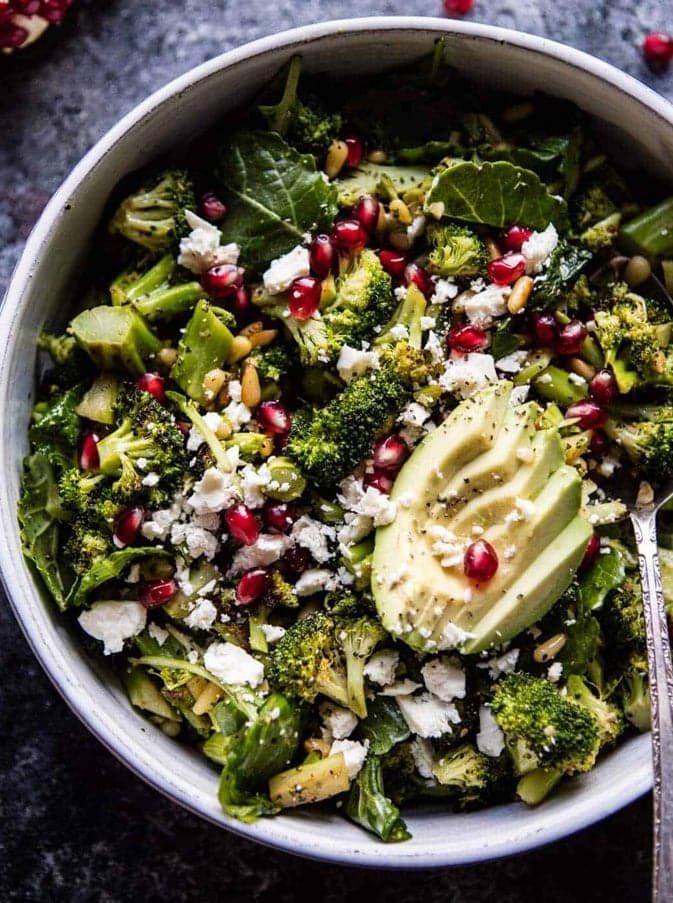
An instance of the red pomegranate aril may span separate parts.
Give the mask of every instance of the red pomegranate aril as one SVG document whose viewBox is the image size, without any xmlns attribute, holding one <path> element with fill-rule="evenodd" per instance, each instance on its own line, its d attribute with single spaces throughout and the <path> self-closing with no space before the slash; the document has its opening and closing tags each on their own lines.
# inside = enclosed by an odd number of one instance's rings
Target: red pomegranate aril
<svg viewBox="0 0 673 903">
<path fill-rule="evenodd" d="M 302 546 L 295 545 L 286 552 L 282 560 L 290 572 L 295 575 L 299 575 L 311 567 L 314 563 L 310 552 Z"/>
<path fill-rule="evenodd" d="M 255 543 L 259 536 L 259 526 L 256 518 L 253 512 L 244 504 L 238 504 L 226 511 L 224 517 L 231 536 L 236 540 L 245 545 L 251 545 Z"/>
<path fill-rule="evenodd" d="M 515 252 L 520 252 L 523 244 L 530 238 L 533 233 L 531 229 L 518 225 L 511 225 L 502 235 L 499 243 L 506 251 Z"/>
<path fill-rule="evenodd" d="M 227 210 L 226 205 L 212 192 L 206 192 L 201 196 L 199 207 L 199 214 L 205 219 L 212 223 L 218 223 L 226 216 Z"/>
<path fill-rule="evenodd" d="M 346 136 L 343 140 L 348 149 L 348 153 L 345 164 L 346 167 L 355 168 L 361 163 L 363 155 L 363 144 L 360 138 L 356 136 Z"/>
<path fill-rule="evenodd" d="M 401 279 L 404 275 L 405 270 L 408 264 L 408 260 L 404 255 L 392 250 L 382 250 L 378 252 L 378 256 L 384 269 L 390 275 L 395 279 Z"/>
<path fill-rule="evenodd" d="M 232 310 L 237 319 L 239 325 L 249 319 L 252 313 L 252 305 L 248 291 L 244 286 L 239 286 L 229 302 Z"/>
<path fill-rule="evenodd" d="M 201 284 L 208 295 L 213 298 L 220 299 L 235 295 L 237 290 L 242 285 L 244 270 L 232 264 L 219 264 L 208 269 L 201 277 Z"/>
<path fill-rule="evenodd" d="M 617 382 L 613 373 L 610 369 L 601 369 L 591 380 L 589 386 L 590 395 L 600 404 L 604 406 L 610 405 L 616 398 L 618 394 Z"/>
<path fill-rule="evenodd" d="M 643 41 L 642 48 L 645 59 L 649 67 L 653 72 L 658 73 L 664 72 L 673 59 L 673 35 L 655 32 L 647 35 Z"/>
<path fill-rule="evenodd" d="M 531 315 L 531 326 L 535 340 L 541 346 L 554 346 L 557 339 L 559 330 L 557 321 L 552 313 L 536 312 Z"/>
<path fill-rule="evenodd" d="M 114 524 L 113 533 L 116 546 L 127 546 L 133 544 L 138 537 L 144 518 L 145 512 L 143 507 L 139 505 L 135 505 L 129 507 L 120 513 L 115 520 Z"/>
<path fill-rule="evenodd" d="M 377 224 L 380 212 L 380 203 L 376 198 L 370 195 L 362 195 L 352 208 L 352 217 L 359 222 L 368 233 L 372 233 L 375 229 Z"/>
<path fill-rule="evenodd" d="M 475 0 L 443 0 L 443 7 L 446 13 L 450 15 L 464 15 L 470 11 L 473 8 Z"/>
<path fill-rule="evenodd" d="M 406 442 L 398 435 L 393 434 L 378 440 L 374 447 L 373 454 L 373 461 L 376 469 L 395 472 L 399 469 L 409 455 L 409 448 Z"/>
<path fill-rule="evenodd" d="M 425 297 L 429 299 L 434 294 L 435 286 L 428 272 L 415 263 L 409 263 L 405 268 L 403 278 L 405 285 L 415 284 Z"/>
<path fill-rule="evenodd" d="M 527 264 L 526 259 L 522 254 L 514 252 L 509 252 L 504 255 L 489 262 L 487 266 L 487 271 L 491 282 L 499 286 L 506 286 L 511 284 L 525 274 Z"/>
<path fill-rule="evenodd" d="M 322 279 L 326 277 L 331 271 L 334 260 L 334 248 L 329 236 L 325 234 L 318 234 L 313 238 L 309 251 L 309 261 L 311 270 L 315 276 Z"/>
<path fill-rule="evenodd" d="M 82 471 L 88 472 L 98 470 L 99 466 L 99 455 L 97 445 L 99 438 L 93 431 L 83 434 L 79 457 L 79 466 Z"/>
<path fill-rule="evenodd" d="M 590 400 L 583 400 L 571 404 L 566 410 L 565 415 L 567 419 L 573 419 L 577 421 L 577 425 L 582 429 L 597 429 L 603 427 L 607 421 L 607 414 L 603 408 L 595 402 Z"/>
<path fill-rule="evenodd" d="M 373 472 L 364 474 L 363 485 L 366 491 L 371 486 L 381 493 L 386 495 L 391 492 L 393 485 L 393 478 L 383 469 L 375 468 Z"/>
<path fill-rule="evenodd" d="M 582 345 L 587 336 L 587 330 L 584 324 L 577 320 L 573 320 L 559 328 L 554 349 L 561 355 L 574 355 L 579 353 Z"/>
<path fill-rule="evenodd" d="M 238 605 L 248 605 L 253 603 L 259 599 L 267 590 L 270 584 L 270 574 L 267 570 L 260 568 L 250 570 L 243 574 L 239 581 L 235 591 L 236 601 Z"/>
<path fill-rule="evenodd" d="M 264 401 L 258 405 L 255 416 L 259 424 L 266 430 L 275 434 L 284 434 L 290 431 L 291 425 L 291 415 L 282 403 L 271 399 L 270 401 Z"/>
<path fill-rule="evenodd" d="M 162 404 L 166 403 L 165 386 L 165 381 L 163 377 L 157 373 L 148 372 L 137 378 L 137 386 L 140 390 L 145 391 L 152 395 L 156 400 Z"/>
<path fill-rule="evenodd" d="M 583 559 L 580 566 L 583 570 L 594 563 L 600 553 L 600 536 L 594 531 L 588 542 Z"/>
<path fill-rule="evenodd" d="M 468 546 L 464 555 L 464 574 L 470 579 L 481 582 L 485 582 L 491 579 L 495 574 L 499 565 L 497 554 L 492 545 L 484 539 L 475 541 Z"/>
<path fill-rule="evenodd" d="M 338 250 L 345 252 L 354 252 L 363 248 L 367 243 L 369 237 L 367 232 L 359 221 L 355 219 L 350 218 L 337 221 L 334 225 L 330 237 L 333 244 Z"/>
<path fill-rule="evenodd" d="M 320 280 L 313 276 L 305 276 L 294 280 L 290 287 L 288 295 L 288 308 L 291 315 L 294 319 L 302 321 L 310 319 L 317 311 L 320 303 L 322 287 Z"/>
<path fill-rule="evenodd" d="M 599 429 L 593 430 L 590 442 L 590 450 L 592 455 L 595 459 L 600 460 L 607 455 L 610 450 L 610 443 L 605 433 Z"/>
<path fill-rule="evenodd" d="M 267 528 L 270 532 L 279 533 L 285 533 L 293 524 L 295 512 L 288 504 L 282 503 L 268 504 L 263 511 L 264 521 Z"/>
<path fill-rule="evenodd" d="M 41 0 L 40 11 L 40 15 L 52 24 L 59 24 L 63 19 L 67 11 L 73 3 L 73 0 Z"/>
<path fill-rule="evenodd" d="M 469 353 L 483 351 L 488 346 L 488 335 L 481 327 L 471 324 L 467 324 L 462 326 L 452 328 L 448 333 L 447 338 L 447 344 L 452 351 L 458 351 L 464 354 Z"/>
<path fill-rule="evenodd" d="M 29 35 L 28 30 L 22 27 L 9 23 L 0 26 L 0 48 L 18 48 L 26 41 Z"/>
<path fill-rule="evenodd" d="M 160 579 L 147 582 L 141 585 L 139 592 L 139 601 L 147 608 L 152 608 L 159 607 L 167 603 L 177 593 L 177 583 L 171 578 L 167 579 Z"/>
</svg>

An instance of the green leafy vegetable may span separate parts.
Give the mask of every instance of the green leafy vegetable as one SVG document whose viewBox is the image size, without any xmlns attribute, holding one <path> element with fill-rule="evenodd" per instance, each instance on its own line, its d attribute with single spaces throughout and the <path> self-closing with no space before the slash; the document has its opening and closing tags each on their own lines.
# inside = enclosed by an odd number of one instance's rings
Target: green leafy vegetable
<svg viewBox="0 0 673 903">
<path fill-rule="evenodd" d="M 167 558 L 171 555 L 164 549 L 157 547 L 128 547 L 112 553 L 106 559 L 98 561 L 85 573 L 79 583 L 73 587 L 66 601 L 67 605 L 79 606 L 85 604 L 90 594 L 100 586 L 108 581 L 119 578 L 126 568 L 137 561 L 152 557 Z"/>
<path fill-rule="evenodd" d="M 362 721 L 358 727 L 358 736 L 365 740 L 369 740 L 369 753 L 376 756 L 385 755 L 397 744 L 407 739 L 410 735 L 410 730 L 397 704 L 393 698 L 378 695 L 367 704 L 367 718 Z"/>
<path fill-rule="evenodd" d="M 368 830 L 376 834 L 385 842 L 399 842 L 409 839 L 410 835 L 403 820 L 399 817 L 399 810 L 384 793 L 381 760 L 375 756 L 369 756 L 352 786 L 345 808 L 347 816 Z"/>
<path fill-rule="evenodd" d="M 625 569 L 622 555 L 617 549 L 611 549 L 609 553 L 599 555 L 594 563 L 579 576 L 579 599 L 585 612 L 591 611 L 601 606 L 610 591 L 621 586 L 625 578 Z"/>
<path fill-rule="evenodd" d="M 561 240 L 552 253 L 548 264 L 542 275 L 536 278 L 535 285 L 534 299 L 535 306 L 542 307 L 554 306 L 562 298 L 564 293 L 579 276 L 593 258 L 593 254 L 590 250 L 572 245 Z"/>
</svg>

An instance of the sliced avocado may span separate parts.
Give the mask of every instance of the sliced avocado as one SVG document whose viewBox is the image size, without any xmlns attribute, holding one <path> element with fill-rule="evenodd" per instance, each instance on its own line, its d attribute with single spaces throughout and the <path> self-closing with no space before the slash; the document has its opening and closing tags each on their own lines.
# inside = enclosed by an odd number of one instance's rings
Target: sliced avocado
<svg viewBox="0 0 673 903">
<path fill-rule="evenodd" d="M 506 641 L 539 619 L 565 590 L 580 563 L 592 529 L 579 516 L 582 480 L 574 469 L 565 465 L 560 437 L 555 429 L 534 430 L 535 406 L 508 407 L 511 386 L 505 382 L 475 395 L 469 404 L 464 401 L 437 430 L 430 434 L 408 460 L 395 482 L 391 498 L 400 502 L 394 523 L 377 530 L 372 569 L 372 587 L 378 611 L 384 626 L 418 651 L 455 648 L 472 653 Z M 499 566 L 493 578 L 481 584 L 464 576 L 463 550 L 478 538 L 488 540 L 498 555 Z"/>
</svg>

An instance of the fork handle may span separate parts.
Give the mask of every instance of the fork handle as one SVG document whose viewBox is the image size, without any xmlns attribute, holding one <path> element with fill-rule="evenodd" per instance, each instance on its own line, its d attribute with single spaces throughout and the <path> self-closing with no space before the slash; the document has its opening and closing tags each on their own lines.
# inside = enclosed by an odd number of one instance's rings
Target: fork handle
<svg viewBox="0 0 673 903">
<path fill-rule="evenodd" d="M 654 779 L 653 798 L 653 903 L 671 903 L 673 899 L 673 672 L 667 619 L 663 596 L 656 531 L 656 511 L 650 513 L 632 512 L 631 516 L 637 544 L 647 635 L 647 648 L 652 720 L 652 742 Z"/>
</svg>

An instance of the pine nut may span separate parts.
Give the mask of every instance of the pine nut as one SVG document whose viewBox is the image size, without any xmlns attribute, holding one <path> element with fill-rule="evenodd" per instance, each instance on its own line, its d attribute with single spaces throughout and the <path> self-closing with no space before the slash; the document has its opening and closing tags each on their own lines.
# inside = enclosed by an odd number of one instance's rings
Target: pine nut
<svg viewBox="0 0 673 903">
<path fill-rule="evenodd" d="M 206 686 L 198 696 L 192 708 L 192 712 L 196 715 L 202 715 L 208 712 L 219 699 L 223 695 L 223 691 L 219 687 L 212 683 L 208 682 Z"/>
<path fill-rule="evenodd" d="M 218 439 L 223 440 L 229 439 L 233 433 L 233 429 L 231 423 L 226 420 L 222 419 L 220 423 L 215 431 L 215 435 Z"/>
<path fill-rule="evenodd" d="M 238 335 L 234 337 L 228 357 L 227 363 L 232 364 L 236 363 L 248 355 L 252 349 L 252 345 L 250 341 L 247 337 Z"/>
<path fill-rule="evenodd" d="M 646 258 L 640 255 L 634 255 L 628 262 L 624 270 L 623 276 L 629 287 L 634 288 L 646 282 L 650 277 L 652 272 L 650 263 Z"/>
<path fill-rule="evenodd" d="M 572 357 L 568 362 L 569 367 L 572 371 L 586 380 L 589 381 L 596 375 L 596 370 L 592 365 L 580 358 Z"/>
<path fill-rule="evenodd" d="M 161 729 L 164 734 L 170 738 L 174 738 L 178 736 L 180 732 L 180 723 L 176 721 L 166 720 L 161 725 Z"/>
<path fill-rule="evenodd" d="M 241 401 L 249 408 L 254 408 L 261 402 L 261 387 L 259 377 L 255 366 L 251 361 L 247 361 L 244 366 L 241 378 Z"/>
<path fill-rule="evenodd" d="M 386 153 L 383 149 L 374 149 L 369 153 L 367 158 L 369 162 L 377 164 L 381 164 L 385 162 L 387 158 Z"/>
<path fill-rule="evenodd" d="M 276 338 L 278 334 L 278 330 L 274 329 L 263 329 L 249 337 L 252 347 L 263 347 L 272 343 Z"/>
<path fill-rule="evenodd" d="M 227 374 L 221 368 L 216 368 L 207 372 L 203 380 L 203 390 L 207 398 L 212 399 L 217 395 L 227 379 Z"/>
<path fill-rule="evenodd" d="M 379 213 L 376 225 L 376 234 L 380 237 L 385 236 L 389 229 L 390 225 L 390 218 L 382 203 L 379 208 Z"/>
<path fill-rule="evenodd" d="M 413 215 L 404 201 L 399 198 L 396 198 L 390 202 L 389 207 L 390 214 L 403 225 L 410 225 L 413 221 Z"/>
<path fill-rule="evenodd" d="M 262 321 L 255 321 L 240 330 L 239 335 L 250 338 L 258 332 L 262 331 L 264 327 Z"/>
<path fill-rule="evenodd" d="M 563 648 L 567 641 L 567 635 L 564 633 L 559 633 L 554 635 L 537 646 L 533 653 L 534 660 L 539 663 L 544 663 L 554 658 Z"/>
<path fill-rule="evenodd" d="M 335 178 L 339 173 L 345 164 L 348 156 L 348 147 L 344 141 L 334 140 L 330 145 L 326 155 L 325 170 L 327 176 L 331 179 Z"/>
<path fill-rule="evenodd" d="M 388 236 L 389 242 L 395 250 L 403 252 L 408 251 L 412 245 L 412 241 L 406 230 L 399 230 L 391 231 Z"/>
<path fill-rule="evenodd" d="M 270 436 L 266 436 L 260 446 L 259 451 L 260 456 L 264 458 L 269 456 L 273 453 L 274 449 L 274 444 L 273 437 L 269 435 Z"/>
<path fill-rule="evenodd" d="M 171 368 L 175 362 L 177 357 L 177 352 L 176 348 L 166 347 L 159 350 L 158 355 L 159 362 L 166 368 Z"/>
<path fill-rule="evenodd" d="M 532 293 L 534 283 L 532 278 L 528 276 L 521 276 L 514 284 L 510 295 L 507 301 L 507 308 L 510 314 L 514 315 L 520 313 L 526 306 Z"/>
</svg>

